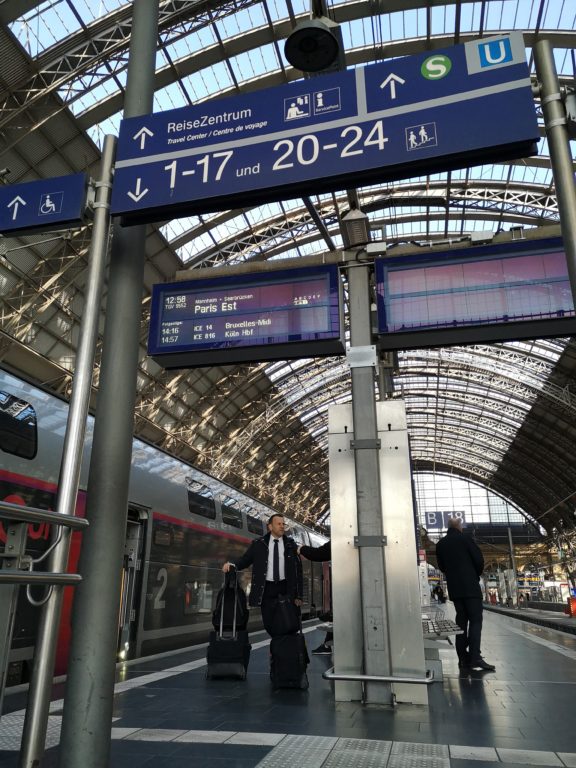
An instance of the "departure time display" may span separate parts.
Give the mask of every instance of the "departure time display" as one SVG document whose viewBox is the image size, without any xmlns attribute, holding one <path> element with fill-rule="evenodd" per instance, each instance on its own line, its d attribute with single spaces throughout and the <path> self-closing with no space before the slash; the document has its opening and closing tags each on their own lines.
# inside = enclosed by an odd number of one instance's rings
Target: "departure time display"
<svg viewBox="0 0 576 768">
<path fill-rule="evenodd" d="M 269 273 L 192 281 L 153 286 L 149 353 L 159 362 L 167 367 L 180 367 L 287 358 L 303 355 L 342 354 L 338 269 L 334 265 Z"/>
</svg>

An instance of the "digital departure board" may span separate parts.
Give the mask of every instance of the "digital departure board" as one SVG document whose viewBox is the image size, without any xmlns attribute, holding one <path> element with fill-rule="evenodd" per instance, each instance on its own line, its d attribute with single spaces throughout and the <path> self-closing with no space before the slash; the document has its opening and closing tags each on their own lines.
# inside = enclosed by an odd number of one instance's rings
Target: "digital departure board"
<svg viewBox="0 0 576 768">
<path fill-rule="evenodd" d="M 398 349 L 568 335 L 576 334 L 576 316 L 563 246 L 560 237 L 543 240 L 518 241 L 440 252 L 429 251 L 424 254 L 376 260 L 376 272 L 379 344 L 385 349 Z"/>
<path fill-rule="evenodd" d="M 323 266 L 254 274 L 228 276 L 157 285 L 153 287 L 148 352 L 164 368 L 185 368 L 293 358 L 344 354 L 339 275 L 337 265 Z"/>
</svg>

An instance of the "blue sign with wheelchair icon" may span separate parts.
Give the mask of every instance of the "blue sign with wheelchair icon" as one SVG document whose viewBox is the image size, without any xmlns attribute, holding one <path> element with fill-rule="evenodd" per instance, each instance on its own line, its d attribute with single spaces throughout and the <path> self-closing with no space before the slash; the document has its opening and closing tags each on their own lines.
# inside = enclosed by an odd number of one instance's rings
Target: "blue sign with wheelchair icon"
<svg viewBox="0 0 576 768">
<path fill-rule="evenodd" d="M 71 175 L 38 180 L 15 185 L 0 186 L 0 234 L 58 229 L 83 223 L 86 205 L 87 179 L 85 172 Z"/>
</svg>

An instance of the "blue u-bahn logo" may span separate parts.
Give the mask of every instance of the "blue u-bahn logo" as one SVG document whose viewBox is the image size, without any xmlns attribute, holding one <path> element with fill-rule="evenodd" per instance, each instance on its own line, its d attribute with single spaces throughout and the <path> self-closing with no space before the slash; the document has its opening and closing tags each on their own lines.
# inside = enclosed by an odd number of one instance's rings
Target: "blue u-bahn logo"
<svg viewBox="0 0 576 768">
<path fill-rule="evenodd" d="M 509 63 L 513 62 L 513 56 L 511 42 L 509 38 L 503 38 L 501 39 L 488 41 L 478 45 L 478 49 L 480 61 L 480 66 L 482 69 L 498 65 Z"/>
</svg>

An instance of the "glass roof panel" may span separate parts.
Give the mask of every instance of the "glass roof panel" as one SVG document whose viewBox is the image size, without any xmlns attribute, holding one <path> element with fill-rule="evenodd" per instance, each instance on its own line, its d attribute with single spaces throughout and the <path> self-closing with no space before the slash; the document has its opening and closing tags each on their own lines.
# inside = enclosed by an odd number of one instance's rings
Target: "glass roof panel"
<svg viewBox="0 0 576 768">
<path fill-rule="evenodd" d="M 165 47 L 168 54 L 176 64 L 180 58 L 186 58 L 194 53 L 200 52 L 217 44 L 218 40 L 212 25 L 205 25 L 195 29 L 193 33 L 189 35 L 179 37 L 173 41 L 168 42 Z"/>
<path fill-rule="evenodd" d="M 474 456 L 478 466 L 494 469 L 494 458 L 504 451 L 539 392 L 547 385 L 548 377 L 564 346 L 566 340 L 444 350 L 412 351 L 400 354 L 397 384 L 406 393 L 410 422 L 415 428 L 415 453 L 450 462 L 453 435 L 485 424 L 481 444 L 489 444 L 490 426 L 498 434 L 486 457 Z M 548 188 L 553 189 L 550 169 L 534 167 L 529 160 L 511 164 L 485 165 L 359 189 L 362 203 L 375 202 L 369 215 L 375 229 L 400 240 L 436 238 L 510 226 L 508 215 L 525 217 L 525 227 L 543 223 L 535 217 L 558 217 L 548 201 Z M 161 230 L 170 242 L 190 234 L 191 240 L 177 250 L 183 260 L 217 255 L 231 264 L 274 253 L 273 258 L 294 258 L 326 251 L 326 244 L 310 220 L 300 198 L 249 209 L 237 216 L 219 213 L 182 218 L 163 225 Z M 332 402 L 349 400 L 349 393 L 339 389 L 339 380 L 348 378 L 347 365 L 326 361 L 320 364 L 307 360 L 266 366 L 267 374 L 308 427 L 325 444 L 325 427 L 316 422 Z M 154 110 L 160 111 L 185 105 L 188 96 L 195 103 L 213 98 L 222 91 L 253 80 L 280 67 L 276 47 L 270 44 L 208 67 L 156 92 Z M 406 41 L 428 33 L 453 38 L 457 16 L 455 3 L 430 8 L 431 30 L 427 29 L 428 12 L 424 7 L 359 19 L 342 25 L 347 49 L 368 59 L 380 43 Z M 486 35 L 510 28 L 532 29 L 542 6 L 541 28 L 545 30 L 573 30 L 576 25 L 575 4 L 562 0 L 493 0 L 460 4 L 460 33 L 477 32 L 481 17 Z M 11 27 L 33 57 L 79 31 L 82 27 L 126 4 L 115 0 L 76 0 L 49 0 L 23 16 Z M 167 50 L 159 53 L 158 66 L 166 69 L 179 60 L 219 45 L 219 36 L 225 41 L 269 24 L 263 3 L 244 9 L 184 36 L 166 34 Z M 74 80 L 59 92 L 77 116 L 103 101 L 125 84 L 125 72 L 118 73 L 116 82 L 103 66 L 96 71 Z M 320 214 L 328 222 L 337 248 L 342 243 L 333 212 L 335 196 L 342 211 L 347 205 L 343 194 L 314 196 Z M 572 77 L 574 68 L 573 51 L 556 48 L 555 55 L 558 71 Z M 90 129 L 88 134 L 100 145 L 103 132 L 118 132 L 119 114 Z M 407 197 L 424 194 L 438 197 L 438 205 L 410 205 Z M 287 19 L 287 7 L 279 0 L 268 4 L 272 19 Z M 292 5 L 296 14 L 309 15 L 309 0 L 297 0 Z M 531 185 L 543 185 L 542 202 L 530 202 Z M 449 180 L 451 209 L 447 212 L 441 204 Z M 392 208 L 377 203 L 386 195 L 401 203 Z M 548 158 L 547 141 L 539 141 L 539 158 Z M 473 196 L 489 182 L 485 199 Z M 290 222 L 301 215 L 302 224 L 290 231 Z M 313 401 L 313 393 L 323 389 L 323 399 Z M 506 353 L 516 357 L 506 362 Z"/>
<path fill-rule="evenodd" d="M 28 52 L 34 58 L 66 36 L 72 34 L 81 28 L 81 24 L 72 12 L 66 0 L 50 0 L 33 8 L 10 25 L 12 31 Z"/>
<path fill-rule="evenodd" d="M 33 58 L 38 56 L 48 49 L 76 32 L 86 26 L 127 4 L 121 0 L 100 0 L 93 2 L 86 0 L 47 0 L 33 7 L 10 25 L 11 30 Z"/>
</svg>

